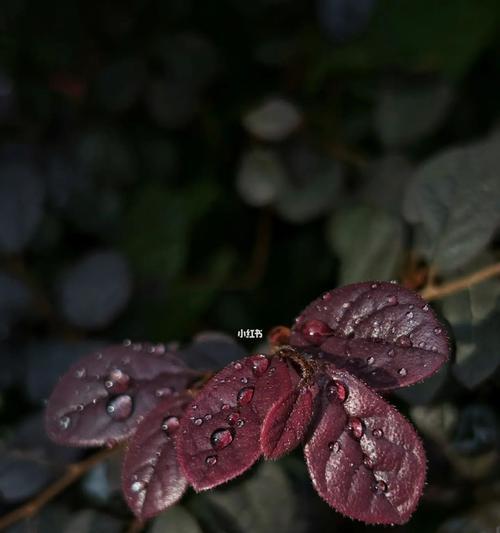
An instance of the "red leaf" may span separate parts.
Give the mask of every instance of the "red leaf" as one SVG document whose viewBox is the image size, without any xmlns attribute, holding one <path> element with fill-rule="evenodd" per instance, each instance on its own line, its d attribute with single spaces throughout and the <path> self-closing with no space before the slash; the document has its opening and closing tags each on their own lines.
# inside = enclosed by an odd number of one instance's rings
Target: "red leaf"
<svg viewBox="0 0 500 533">
<path fill-rule="evenodd" d="M 310 474 L 317 491 L 331 506 L 347 516 L 372 524 L 401 524 L 408 521 L 420 498 L 425 481 L 426 463 L 424 450 L 417 434 L 408 421 L 378 395 L 345 371 L 337 371 L 329 364 L 326 370 L 328 378 L 322 392 L 322 411 L 305 449 L 305 456 Z"/>
<path fill-rule="evenodd" d="M 143 520 L 153 517 L 179 500 L 187 487 L 187 482 L 178 464 L 174 436 L 179 428 L 181 418 L 190 398 L 183 396 L 171 396 L 155 407 L 138 426 L 136 431 L 130 442 L 124 458 L 122 477 L 123 490 L 126 501 L 137 517 Z"/>
<path fill-rule="evenodd" d="M 315 399 L 318 393 L 318 388 L 315 384 L 309 387 L 299 387 L 292 393 L 284 396 L 274 404 L 268 412 L 264 420 L 261 431 L 261 448 L 266 459 L 278 459 L 298 446 L 304 437 L 312 418 Z"/>
<path fill-rule="evenodd" d="M 48 434 L 55 442 L 66 445 L 89 446 L 111 445 L 128 437 L 133 433 L 138 422 L 165 397 L 176 392 L 182 392 L 196 374 L 187 368 L 181 360 L 169 353 L 164 353 L 163 345 L 141 344 L 117 345 L 85 357 L 71 367 L 56 386 L 48 402 L 45 421 Z"/>
<path fill-rule="evenodd" d="M 270 359 L 263 355 L 256 355 L 239 360 L 226 367 L 212 378 L 199 393 L 193 402 L 187 409 L 177 438 L 178 456 L 179 462 L 189 483 L 198 491 L 208 489 L 225 482 L 241 474 L 251 466 L 260 455 L 259 435 L 262 421 L 270 407 L 280 397 L 291 392 L 298 378 L 297 374 L 282 359 L 275 357 Z"/>
<path fill-rule="evenodd" d="M 296 347 L 312 348 L 319 352 L 319 356 L 328 360 L 338 368 L 344 368 L 377 390 L 387 390 L 407 386 L 420 381 L 431 375 L 443 365 L 449 355 L 449 343 L 445 328 L 438 320 L 429 305 L 416 293 L 393 283 L 385 282 L 366 282 L 349 285 L 328 292 L 310 304 L 299 316 L 293 328 L 290 344 Z"/>
</svg>

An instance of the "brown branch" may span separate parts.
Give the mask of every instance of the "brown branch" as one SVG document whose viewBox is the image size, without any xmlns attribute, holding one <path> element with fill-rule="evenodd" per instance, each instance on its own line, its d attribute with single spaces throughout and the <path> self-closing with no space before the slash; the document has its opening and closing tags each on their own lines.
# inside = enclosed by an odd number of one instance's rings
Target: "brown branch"
<svg viewBox="0 0 500 533">
<path fill-rule="evenodd" d="M 92 468 L 120 449 L 120 447 L 110 449 L 104 449 L 89 457 L 77 463 L 72 464 L 67 467 L 65 474 L 47 487 L 30 501 L 0 518 L 0 531 L 21 520 L 30 518 L 37 514 L 42 508 Z"/>
<path fill-rule="evenodd" d="M 420 293 L 423 298 L 427 300 L 435 300 L 464 290 L 496 276 L 500 276 L 500 263 L 495 263 L 473 273 L 441 285 L 436 285 L 432 283 L 427 285 Z"/>
</svg>

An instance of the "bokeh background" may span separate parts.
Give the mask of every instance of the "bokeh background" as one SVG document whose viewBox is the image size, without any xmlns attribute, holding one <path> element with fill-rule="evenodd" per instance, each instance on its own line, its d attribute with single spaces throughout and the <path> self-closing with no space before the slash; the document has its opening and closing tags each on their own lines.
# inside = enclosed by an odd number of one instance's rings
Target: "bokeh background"
<svg viewBox="0 0 500 533">
<path fill-rule="evenodd" d="M 154 0 L 85 2 L 56 0 L 1 0 L 0 13 L 0 516 L 34 497 L 86 452 L 56 447 L 46 440 L 41 419 L 44 403 L 58 376 L 77 358 L 102 345 L 121 339 L 188 342 L 200 332 L 217 330 L 234 337 L 240 328 L 263 329 L 287 323 L 320 292 L 355 280 L 394 279 L 418 290 L 432 277 L 442 284 L 499 261 L 500 183 L 500 3 L 496 0 L 217 0 Z M 393 532 L 494 533 L 500 525 L 499 419 L 500 395 L 500 283 L 498 277 L 431 303 L 454 334 L 456 359 L 427 382 L 393 395 L 392 400 L 420 428 L 429 456 L 428 487 L 412 521 Z M 180 504 L 147 526 L 151 532 L 279 533 L 388 531 L 347 520 L 321 502 L 312 488 L 299 451 L 278 462 L 260 465 L 239 480 L 206 495 L 189 494 Z M 9 528 L 9 533 L 110 533 L 127 531 L 132 519 L 120 495 L 118 459 L 97 466 L 33 517 Z M 255 341 L 241 340 L 243 352 L 253 350 Z"/>
</svg>

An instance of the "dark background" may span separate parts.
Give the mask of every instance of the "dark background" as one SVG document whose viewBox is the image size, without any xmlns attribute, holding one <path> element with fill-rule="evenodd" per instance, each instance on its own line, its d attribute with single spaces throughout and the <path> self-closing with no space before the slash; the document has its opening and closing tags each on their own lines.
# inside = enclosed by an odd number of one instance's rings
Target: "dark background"
<svg viewBox="0 0 500 533">
<path fill-rule="evenodd" d="M 27 501 L 62 473 L 64 463 L 78 460 L 82 452 L 57 448 L 47 442 L 41 420 L 44 402 L 57 378 L 73 360 L 101 345 L 125 338 L 185 342 L 203 330 L 219 330 L 234 336 L 240 328 L 263 329 L 287 323 L 320 292 L 357 280 L 395 279 L 416 290 L 425 285 L 430 267 L 440 284 L 498 262 L 500 187 L 500 35 L 500 3 L 496 0 L 260 0 L 100 2 L 1 0 L 0 15 L 0 515 Z M 451 328 L 456 343 L 456 360 L 426 383 L 394 395 L 392 399 L 423 434 L 429 458 L 428 486 L 413 520 L 394 532 L 492 533 L 500 523 L 499 433 L 500 291 L 498 277 L 431 303 Z M 262 533 L 386 531 L 345 519 L 322 503 L 311 487 L 299 450 L 281 461 L 255 468 L 243 478 L 206 496 L 189 493 L 180 505 L 152 523 L 151 531 Z M 132 520 L 119 493 L 118 462 L 102 463 L 43 509 L 37 517 L 12 527 L 9 532 L 124 532 Z"/>
</svg>

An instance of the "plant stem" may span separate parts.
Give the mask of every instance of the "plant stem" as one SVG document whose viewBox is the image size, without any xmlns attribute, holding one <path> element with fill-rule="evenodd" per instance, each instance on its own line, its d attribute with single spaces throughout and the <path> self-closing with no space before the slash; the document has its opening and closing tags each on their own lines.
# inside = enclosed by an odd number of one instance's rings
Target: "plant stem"
<svg viewBox="0 0 500 533">
<path fill-rule="evenodd" d="M 121 449 L 120 446 L 112 449 L 104 449 L 85 459 L 77 463 L 72 464 L 67 467 L 65 474 L 47 487 L 30 501 L 0 518 L 0 531 L 21 520 L 30 518 L 37 514 L 43 507 L 76 481 L 93 467 Z"/>
<path fill-rule="evenodd" d="M 473 273 L 441 285 L 436 285 L 432 283 L 426 286 L 420 293 L 423 298 L 427 300 L 435 300 L 462 291 L 475 285 L 483 282 L 496 276 L 500 276 L 500 263 L 495 263 Z"/>
</svg>

